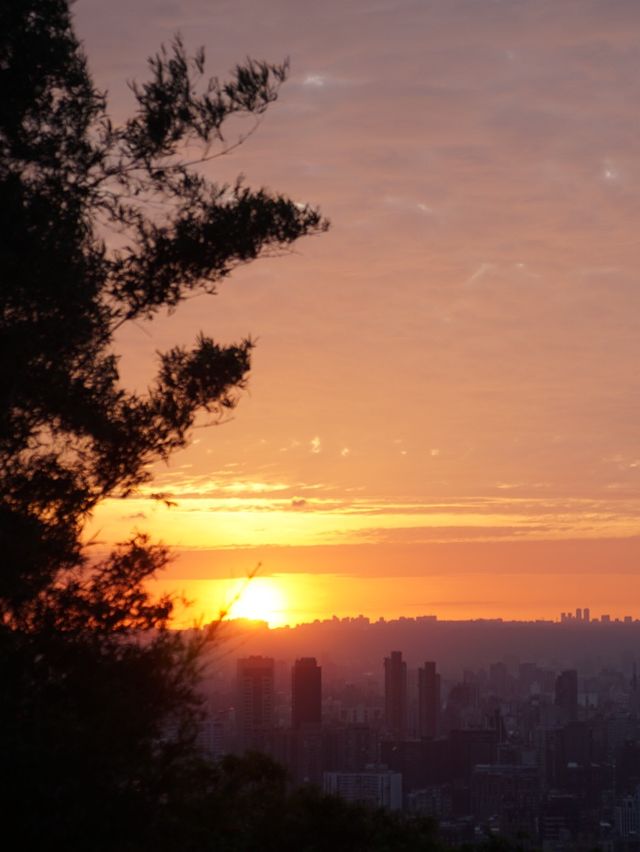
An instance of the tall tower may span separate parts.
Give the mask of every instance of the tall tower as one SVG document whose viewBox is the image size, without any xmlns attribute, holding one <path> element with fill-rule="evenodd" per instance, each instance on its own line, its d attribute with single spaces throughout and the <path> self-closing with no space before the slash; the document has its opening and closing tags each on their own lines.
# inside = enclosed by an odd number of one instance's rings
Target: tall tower
<svg viewBox="0 0 640 852">
<path fill-rule="evenodd" d="M 425 662 L 424 666 L 418 669 L 418 732 L 421 737 L 435 738 L 437 736 L 440 710 L 440 676 L 436 671 L 436 662 Z"/>
<path fill-rule="evenodd" d="M 406 737 L 407 719 L 407 664 L 402 659 L 402 651 L 392 651 L 390 657 L 386 657 L 384 661 L 385 681 L 385 715 L 387 730 L 395 740 L 402 740 Z"/>
<path fill-rule="evenodd" d="M 555 705 L 560 709 L 564 722 L 574 721 L 577 719 L 578 697 L 578 679 L 576 670 L 565 670 L 557 677 L 555 685 Z"/>
<path fill-rule="evenodd" d="M 292 729 L 297 730 L 304 726 L 317 725 L 321 725 L 321 706 L 322 694 L 321 677 L 322 669 L 318 666 L 315 658 L 302 658 L 295 661 L 292 671 Z"/>
<path fill-rule="evenodd" d="M 237 661 L 237 722 L 240 744 L 242 748 L 265 749 L 267 745 L 268 734 L 272 731 L 274 719 L 274 658 L 251 656 Z"/>
</svg>

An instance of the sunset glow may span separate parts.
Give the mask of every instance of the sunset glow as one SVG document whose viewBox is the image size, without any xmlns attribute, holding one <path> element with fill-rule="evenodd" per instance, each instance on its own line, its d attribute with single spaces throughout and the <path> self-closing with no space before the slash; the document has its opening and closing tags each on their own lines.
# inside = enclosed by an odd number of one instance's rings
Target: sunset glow
<svg viewBox="0 0 640 852">
<path fill-rule="evenodd" d="M 132 4 L 81 3 L 73 8 L 98 84 L 125 115 L 132 97 L 123 80 L 144 78 L 145 58 L 179 29 L 187 45 L 205 44 L 212 72 L 222 75 L 242 56 L 291 59 L 291 77 L 250 140 L 204 168 L 219 183 L 244 174 L 249 185 L 274 187 L 297 200 L 318 204 L 331 221 L 330 232 L 301 242 L 288 257 L 266 258 L 236 270 L 214 298 L 189 300 L 171 315 L 121 329 L 118 341 L 123 376 L 132 387 L 146 388 L 158 351 L 189 343 L 200 328 L 221 342 L 257 337 L 250 382 L 234 414 L 213 429 L 201 418 L 188 448 L 154 469 L 153 483 L 134 498 L 103 503 L 86 532 L 105 546 L 140 530 L 170 546 L 176 558 L 161 579 L 169 587 L 199 589 L 200 611 L 216 611 L 229 588 L 261 561 L 267 574 L 234 609 L 275 623 L 359 612 L 373 616 L 428 611 L 468 616 L 548 615 L 572 607 L 574 588 L 583 588 L 620 615 L 628 608 L 624 577 L 633 577 L 640 559 L 639 286 L 640 147 L 630 105 L 640 103 L 640 78 L 628 70 L 640 21 L 637 4 L 589 2 L 491 3 L 375 3 L 269 4 L 245 0 L 209 11 L 188 1 L 171 14 L 153 0 Z M 274 576 L 287 578 L 278 593 L 265 591 Z M 151 498 L 152 491 L 167 494 L 171 507 Z"/>
<path fill-rule="evenodd" d="M 227 618 L 241 618 L 264 621 L 271 627 L 280 626 L 288 622 L 287 602 L 280 584 L 270 578 L 254 577 L 248 580 L 240 581 L 233 586 L 230 592 L 230 600 Z"/>
</svg>

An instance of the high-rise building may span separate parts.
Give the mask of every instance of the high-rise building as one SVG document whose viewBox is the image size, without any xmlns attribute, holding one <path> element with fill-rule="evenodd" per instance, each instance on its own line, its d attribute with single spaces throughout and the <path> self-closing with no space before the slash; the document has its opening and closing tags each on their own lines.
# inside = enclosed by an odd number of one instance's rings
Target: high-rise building
<svg viewBox="0 0 640 852">
<path fill-rule="evenodd" d="M 591 622 L 590 621 L 590 608 L 586 607 L 585 607 L 583 611 L 583 621 L 587 623 Z"/>
<path fill-rule="evenodd" d="M 436 671 L 436 662 L 425 662 L 424 666 L 418 669 L 418 730 L 419 736 L 433 738 L 437 737 L 440 711 L 440 676 Z"/>
<path fill-rule="evenodd" d="M 302 658 L 295 661 L 292 671 L 292 729 L 297 730 L 304 726 L 321 725 L 322 713 L 321 706 L 322 698 L 321 675 L 322 671 L 315 658 Z"/>
<path fill-rule="evenodd" d="M 407 665 L 402 659 L 402 651 L 392 651 L 390 657 L 385 658 L 384 662 L 385 680 L 385 720 L 388 733 L 396 740 L 405 739 L 407 726 Z"/>
<path fill-rule="evenodd" d="M 237 728 L 241 748 L 266 749 L 268 736 L 273 729 L 274 719 L 274 658 L 251 656 L 247 658 L 239 659 L 237 663 Z"/>
<path fill-rule="evenodd" d="M 323 788 L 325 793 L 339 796 L 351 802 L 362 804 L 377 808 L 383 807 L 392 810 L 400 810 L 402 806 L 402 776 L 399 772 L 395 772 L 382 768 L 373 768 L 360 772 L 333 771 L 323 773 Z"/>
<path fill-rule="evenodd" d="M 489 685 L 491 690 L 499 697 L 504 698 L 507 696 L 508 686 L 508 670 L 506 665 L 502 662 L 495 662 L 490 665 L 489 674 Z"/>
<path fill-rule="evenodd" d="M 578 697 L 578 679 L 576 670 L 565 670 L 557 677 L 555 685 L 555 704 L 560 710 L 564 722 L 574 721 L 577 719 Z"/>
</svg>

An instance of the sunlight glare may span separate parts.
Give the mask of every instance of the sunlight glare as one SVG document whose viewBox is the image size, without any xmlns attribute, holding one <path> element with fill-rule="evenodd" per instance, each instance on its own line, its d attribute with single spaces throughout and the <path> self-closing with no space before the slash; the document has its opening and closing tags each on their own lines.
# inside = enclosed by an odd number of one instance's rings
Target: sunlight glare
<svg viewBox="0 0 640 852">
<path fill-rule="evenodd" d="M 232 601 L 229 606 L 228 618 L 242 618 L 265 621 L 271 627 L 276 627 L 287 623 L 287 609 L 285 597 L 281 586 L 272 578 L 255 577 L 249 580 L 239 581 L 232 590 L 230 597 Z"/>
</svg>

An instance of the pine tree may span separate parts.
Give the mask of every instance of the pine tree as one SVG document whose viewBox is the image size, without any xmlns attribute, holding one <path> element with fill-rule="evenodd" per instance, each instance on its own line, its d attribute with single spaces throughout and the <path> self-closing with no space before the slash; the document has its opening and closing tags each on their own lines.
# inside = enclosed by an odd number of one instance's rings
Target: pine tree
<svg viewBox="0 0 640 852">
<path fill-rule="evenodd" d="M 212 183 L 198 166 L 239 143 L 225 137 L 225 122 L 236 113 L 259 117 L 276 98 L 288 67 L 249 60 L 236 68 L 228 82 L 206 78 L 204 50 L 190 57 L 179 37 L 150 60 L 150 80 L 132 86 L 136 113 L 120 127 L 109 119 L 106 95 L 95 88 L 65 0 L 9 0 L 0 5 L 0 351 L 0 676 L 3 692 L 0 722 L 4 807 L 22 829 L 25 849 L 59 841 L 67 848 L 116 849 L 150 848 L 161 836 L 171 849 L 169 823 L 191 801 L 187 794 L 201 770 L 189 748 L 198 703 L 194 688 L 198 648 L 169 629 L 173 601 L 149 597 L 144 582 L 166 562 L 166 551 L 137 535 L 97 565 L 89 562 L 80 537 L 91 512 L 105 497 L 130 495 L 149 478 L 149 465 L 185 446 L 198 411 L 218 415 L 235 405 L 250 368 L 251 340 L 224 346 L 202 333 L 191 349 L 176 347 L 160 355 L 157 374 L 146 394 L 132 393 L 121 384 L 113 334 L 125 323 L 157 316 L 196 292 L 212 293 L 237 266 L 285 249 L 300 237 L 325 231 L 327 224 L 318 211 L 262 189 Z M 203 154 L 194 162 L 183 153 L 198 144 Z"/>
</svg>

